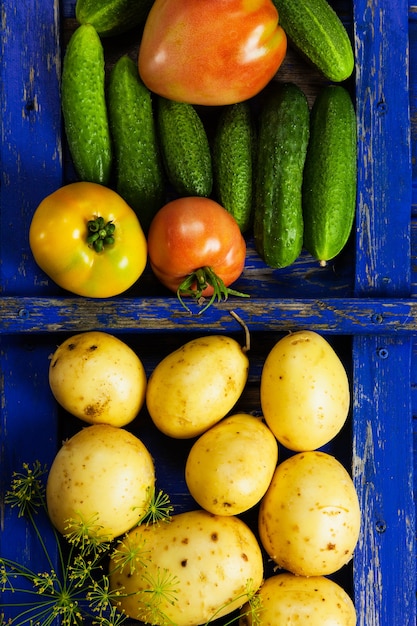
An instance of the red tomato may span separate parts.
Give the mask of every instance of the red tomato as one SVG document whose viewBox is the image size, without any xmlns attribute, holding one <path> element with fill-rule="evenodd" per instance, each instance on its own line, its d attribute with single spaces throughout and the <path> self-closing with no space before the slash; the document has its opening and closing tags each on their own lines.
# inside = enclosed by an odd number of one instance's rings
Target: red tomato
<svg viewBox="0 0 417 626">
<path fill-rule="evenodd" d="M 150 90 L 169 99 L 204 105 L 225 105 L 245 100 L 260 92 L 277 72 L 286 54 L 287 42 L 285 33 L 278 23 L 278 13 L 271 0 L 155 0 L 146 22 L 139 51 L 139 71 L 143 81 Z"/>
<path fill-rule="evenodd" d="M 220 204 L 208 198 L 200 197 L 186 197 L 171 201 L 159 210 L 151 223 L 148 235 L 148 249 L 150 264 L 155 276 L 170 290 L 176 292 L 181 302 L 183 295 L 192 295 L 198 300 L 202 297 L 212 296 L 204 310 L 216 299 L 227 299 L 229 294 L 245 296 L 227 287 L 241 275 L 244 267 L 246 251 L 245 241 L 235 220 Z"/>
</svg>

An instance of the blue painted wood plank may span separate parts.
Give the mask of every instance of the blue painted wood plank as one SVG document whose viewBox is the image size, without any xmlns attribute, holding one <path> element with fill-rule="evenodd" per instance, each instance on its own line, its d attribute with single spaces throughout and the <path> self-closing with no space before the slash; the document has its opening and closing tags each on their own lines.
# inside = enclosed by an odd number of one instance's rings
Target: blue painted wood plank
<svg viewBox="0 0 417 626">
<path fill-rule="evenodd" d="M 354 0 L 356 67 L 356 106 L 358 118 L 358 147 L 359 151 L 357 236 L 356 241 L 356 295 L 373 294 L 395 296 L 406 296 L 410 291 L 410 262 L 411 172 L 410 133 L 408 90 L 408 26 L 409 4 L 404 0 Z"/>
<path fill-rule="evenodd" d="M 415 217 L 417 210 L 417 6 L 413 6 L 409 15 L 409 44 L 410 50 L 409 73 L 409 89 L 410 111 L 411 139 L 411 154 L 412 176 L 412 212 Z"/>
<path fill-rule="evenodd" d="M 50 466 L 57 449 L 58 433 L 57 408 L 49 388 L 48 371 L 51 346 L 49 337 L 29 336 L 2 337 L 0 345 L 0 357 L 2 382 L 1 399 L 0 444 L 0 495 L 2 526 L 0 536 L 0 553 L 2 557 L 12 559 L 38 573 L 48 567 L 45 555 L 35 534 L 25 519 L 19 518 L 16 510 L 8 506 L 4 507 L 4 495 L 10 487 L 13 472 L 21 472 L 23 463 L 33 464 L 37 459 L 42 465 Z M 49 521 L 44 516 L 39 515 L 39 528 L 53 562 L 58 566 L 56 546 Z M 0 616 L 3 610 L 6 618 L 16 617 L 17 609 L 3 606 L 9 602 L 29 600 L 15 593 L 2 592 L 0 603 Z"/>
<path fill-rule="evenodd" d="M 411 295 L 415 297 L 417 294 L 417 277 L 416 273 L 417 267 L 417 223 L 414 217 L 411 223 L 411 231 L 412 235 L 411 248 L 411 258 L 410 262 L 412 271 L 411 278 Z"/>
<path fill-rule="evenodd" d="M 28 250 L 27 235 L 32 213 L 44 195 L 62 184 L 61 144 L 61 121 L 59 97 L 59 84 L 61 64 L 59 42 L 59 0 L 44 2 L 24 0 L 17 3 L 10 0 L 3 0 L 1 7 L 2 14 L 0 80 L 1 140 L 0 149 L 1 178 L 0 191 L 0 291 L 11 293 L 39 293 L 36 281 L 27 269 Z M 41 339 L 10 338 L 2 339 L 0 347 L 1 387 L 0 451 L 1 457 L 0 494 L 2 525 L 0 540 L 0 553 L 41 571 L 45 563 L 37 538 L 30 532 L 14 510 L 4 508 L 4 494 L 9 486 L 12 472 L 21 470 L 22 463 L 38 459 L 42 462 L 49 462 L 56 449 L 57 433 L 56 413 L 46 394 L 47 376 L 39 376 L 38 361 L 44 355 Z M 39 527 L 55 561 L 54 543 L 50 541 L 49 525 L 44 521 Z M 8 600 L 15 601 L 15 595 L 3 593 L 1 606 Z M 10 607 L 4 610 L 5 617 L 11 617 L 15 614 Z"/>
<path fill-rule="evenodd" d="M 308 328 L 334 335 L 355 335 L 391 333 L 402 336 L 417 332 L 417 300 L 363 298 L 359 299 L 333 298 L 318 299 L 302 298 L 256 298 L 249 300 L 231 297 L 227 302 L 216 304 L 202 314 L 198 314 L 200 308 L 194 303 L 190 303 L 192 314 L 187 312 L 174 296 L 167 298 L 119 298 L 100 300 L 80 299 L 76 297 L 62 298 L 4 297 L 0 309 L 0 334 L 66 332 L 81 332 L 91 329 L 126 332 L 133 331 L 140 333 L 165 332 L 194 332 L 200 329 L 205 332 L 213 331 L 230 332 L 240 327 L 230 313 L 232 309 L 249 327 L 251 332 L 264 331 L 286 332 Z"/>
<path fill-rule="evenodd" d="M 354 565 L 355 601 L 359 618 L 357 626 L 416 626 L 416 602 L 415 506 L 413 500 L 413 425 L 410 396 L 411 343 L 409 339 L 397 339 L 390 336 L 369 337 L 355 336 L 353 342 L 353 418 L 354 440 L 353 475 L 360 500 L 362 515 L 362 526 L 360 540 L 355 554 Z"/>
<path fill-rule="evenodd" d="M 59 1 L 38 2 L 34 0 L 21 0 L 17 4 L 11 0 L 2 0 L 2 14 L 0 80 L 1 84 L 0 101 L 2 136 L 0 147 L 1 178 L 0 211 L 2 218 L 0 229 L 0 247 L 1 251 L 0 278 L 1 289 L 13 293 L 39 293 L 38 280 L 27 271 L 26 262 L 28 254 L 28 229 L 33 211 L 44 196 L 62 184 L 61 121 L 59 94 L 59 84 L 61 67 L 60 44 Z"/>
</svg>

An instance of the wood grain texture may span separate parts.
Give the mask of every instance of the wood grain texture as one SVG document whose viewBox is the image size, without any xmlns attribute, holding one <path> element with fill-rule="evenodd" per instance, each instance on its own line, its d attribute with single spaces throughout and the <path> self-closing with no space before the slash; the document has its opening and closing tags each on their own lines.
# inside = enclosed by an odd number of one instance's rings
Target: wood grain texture
<svg viewBox="0 0 417 626">
<path fill-rule="evenodd" d="M 0 229 L 0 247 L 1 251 L 0 280 L 1 290 L 15 290 L 20 288 L 28 293 L 36 291 L 37 278 L 27 274 L 26 259 L 28 255 L 27 234 L 33 212 L 44 196 L 62 185 L 62 153 L 59 85 L 61 69 L 59 7 L 58 0 L 45 2 L 30 0 L 23 0 L 17 4 L 8 0 L 3 0 L 2 5 L 1 57 L 0 71 L 1 89 L 0 93 L 2 137 L 0 148 L 1 176 L 0 211 L 3 220 Z"/>
<path fill-rule="evenodd" d="M 355 599 L 359 626 L 411 626 L 416 620 L 415 504 L 413 498 L 413 426 L 411 396 L 411 335 L 403 340 L 383 334 L 377 337 L 355 335 L 353 342 L 353 473 L 361 504 L 363 519 L 360 541 L 355 555 L 354 576 Z M 409 100 L 409 43 L 408 36 L 409 2 L 355 0 L 354 5 L 356 64 L 356 102 L 358 121 L 359 174 L 358 181 L 355 296 L 401 297 L 409 295 L 412 289 L 411 236 L 412 173 L 411 162 L 411 134 Z"/>
<path fill-rule="evenodd" d="M 397 339 L 386 334 L 377 337 L 355 336 L 353 342 L 353 430 L 354 434 L 353 451 L 353 476 L 359 496 L 362 514 L 362 529 L 354 560 L 355 602 L 358 614 L 358 626 L 414 626 L 416 613 L 415 598 L 416 580 L 415 527 L 415 507 L 413 499 L 413 447 L 410 391 L 411 343 L 409 339 Z"/>
<path fill-rule="evenodd" d="M 356 107 L 358 122 L 358 180 L 356 258 L 356 295 L 404 296 L 410 293 L 410 276 L 411 174 L 409 91 L 408 3 L 404 0 L 355 0 L 354 9 L 356 73 Z"/>
<path fill-rule="evenodd" d="M 396 0 L 331 0 L 355 40 L 357 74 L 348 86 L 354 93 L 358 115 L 359 175 L 357 228 L 344 254 L 321 270 L 306 253 L 285 271 L 271 270 L 260 261 L 249 238 L 246 269 L 235 287 L 250 294 L 250 298 L 217 304 L 202 316 L 187 314 L 172 294 L 163 291 L 148 270 L 135 288 L 120 298 L 102 301 L 76 298 L 57 288 L 35 265 L 28 246 L 27 235 L 31 217 L 40 199 L 74 176 L 64 151 L 59 94 L 62 48 L 76 26 L 74 15 L 75 0 L 23 0 L 18 3 L 2 0 L 0 89 L 2 140 L 0 147 L 0 365 L 1 369 L 0 478 L 0 553 L 41 569 L 43 558 L 35 537 L 28 532 L 13 510 L 4 508 L 4 496 L 13 470 L 19 470 L 22 462 L 37 459 L 49 465 L 62 439 L 81 426 L 58 408 L 50 395 L 47 377 L 49 357 L 64 335 L 94 329 L 108 330 L 126 339 L 143 357 L 148 374 L 164 354 L 197 333 L 226 332 L 241 338 L 242 329 L 229 312 L 233 307 L 253 332 L 250 383 L 238 408 L 259 412 L 258 382 L 264 358 L 276 339 L 283 333 L 306 327 L 325 334 L 341 348 L 352 378 L 353 415 L 346 429 L 330 448 L 352 469 L 363 512 L 362 530 L 352 569 L 342 572 L 343 582 L 352 587 L 358 612 L 358 626 L 415 626 L 416 618 L 415 504 L 413 498 L 416 481 L 417 434 L 413 434 L 413 411 L 417 406 L 417 339 L 416 224 L 409 219 L 416 194 L 415 176 L 417 89 L 416 59 L 417 49 L 417 3 Z M 160 485 L 170 493 L 179 511 L 192 506 L 181 475 L 187 444 L 176 444 L 173 456 L 171 443 L 150 428 L 146 416 L 132 427 L 139 436 L 143 434 L 159 463 Z M 285 80 L 293 78 L 305 89 L 310 103 L 324 81 L 290 50 L 280 76 Z M 137 44 L 134 36 L 106 44 L 109 66 L 125 49 L 134 56 Z M 41 527 L 55 558 L 46 523 Z"/>
<path fill-rule="evenodd" d="M 162 332 L 195 332 L 199 330 L 209 331 L 228 332 L 239 329 L 239 324 L 230 313 L 231 309 L 248 325 L 251 331 L 290 332 L 301 329 L 309 329 L 328 334 L 350 335 L 379 334 L 407 335 L 417 332 L 417 301 L 413 300 L 363 298 L 359 300 L 352 298 L 329 298 L 323 299 L 289 298 L 272 299 L 268 298 L 243 299 L 231 298 L 226 302 L 214 305 L 202 315 L 198 313 L 201 308 L 190 302 L 191 313 L 187 312 L 173 295 L 168 298 L 120 298 L 99 300 L 81 299 L 74 297 L 60 298 L 4 297 L 0 310 L 0 334 L 62 332 L 80 332 L 92 329 L 120 332 L 134 331 L 143 333 Z"/>
</svg>

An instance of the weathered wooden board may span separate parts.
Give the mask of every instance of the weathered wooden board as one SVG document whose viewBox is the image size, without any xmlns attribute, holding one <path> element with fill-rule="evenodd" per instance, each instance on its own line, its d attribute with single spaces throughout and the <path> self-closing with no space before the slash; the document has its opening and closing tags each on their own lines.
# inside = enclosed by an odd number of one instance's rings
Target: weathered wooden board
<svg viewBox="0 0 417 626">
<path fill-rule="evenodd" d="M 37 542 L 12 510 L 4 507 L 4 495 L 12 471 L 35 459 L 50 463 L 62 438 L 81 426 L 58 409 L 51 396 L 47 379 L 49 356 L 65 335 L 94 328 L 111 330 L 123 337 L 142 355 L 148 372 L 167 351 L 198 332 L 227 332 L 239 337 L 242 330 L 230 314 L 231 307 L 247 322 L 253 334 L 250 383 L 239 407 L 259 411 L 258 384 L 265 353 L 282 333 L 307 327 L 326 334 L 342 354 L 352 378 L 352 413 L 348 427 L 330 447 L 352 470 L 362 506 L 363 526 L 353 566 L 340 576 L 354 596 L 360 626 L 416 626 L 416 594 L 415 510 L 417 435 L 413 433 L 413 417 L 417 412 L 417 349 L 416 266 L 416 228 L 411 219 L 416 207 L 417 4 L 403 0 L 331 0 L 352 35 L 356 50 L 356 74 L 351 86 L 358 114 L 359 178 L 357 224 L 345 253 L 323 270 L 305 253 L 286 271 L 270 270 L 259 260 L 249 237 L 247 265 L 237 287 L 251 296 L 218 304 L 202 316 L 188 314 L 171 294 L 164 292 L 148 270 L 139 285 L 121 297 L 104 301 L 78 299 L 57 288 L 35 265 L 28 246 L 28 229 L 33 211 L 44 196 L 72 178 L 62 130 L 59 93 L 62 53 L 74 27 L 74 1 L 40 0 L 2 1 L 0 92 L 2 141 L 0 145 L 0 366 L 1 370 L 0 431 L 0 554 L 31 564 L 43 562 Z M 133 428 L 144 435 L 158 460 L 161 486 L 169 491 L 179 510 L 192 506 L 184 485 L 180 460 L 187 451 L 184 445 L 174 459 L 145 416 Z M 301 83 L 311 103 L 323 80 L 291 51 L 280 76 Z M 107 62 L 111 65 L 123 49 L 135 55 L 136 38 L 106 44 Z M 47 526 L 41 527 L 49 544 Z"/>
</svg>

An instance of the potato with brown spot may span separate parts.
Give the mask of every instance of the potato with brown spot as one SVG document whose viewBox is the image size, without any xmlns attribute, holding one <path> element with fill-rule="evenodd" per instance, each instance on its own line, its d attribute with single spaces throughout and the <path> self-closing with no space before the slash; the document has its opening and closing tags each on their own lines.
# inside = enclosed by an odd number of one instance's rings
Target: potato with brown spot
<svg viewBox="0 0 417 626">
<path fill-rule="evenodd" d="M 317 451 L 309 451 L 294 455 L 278 465 L 271 483 L 261 503 L 259 513 L 259 530 L 261 542 L 269 556 L 282 568 L 298 575 L 315 576 L 333 574 L 351 560 L 359 535 L 361 518 L 358 497 L 351 477 L 339 461 L 329 454 Z"/>
<path fill-rule="evenodd" d="M 275 470 L 278 458 L 278 444 L 273 434 L 261 419 L 242 413 L 236 413 L 222 420 L 199 437 L 193 445 L 186 460 L 185 477 L 189 491 L 198 504 L 209 512 L 219 515 L 236 515 L 248 510 L 259 502 L 268 488 Z"/>
<path fill-rule="evenodd" d="M 279 625 L 306 626 L 356 626 L 357 619 L 356 612 L 352 599 L 340 585 L 326 577 L 316 576 L 308 577 L 298 576 L 288 573 L 282 573 L 271 577 L 266 580 L 258 592 L 261 599 L 261 605 L 260 622 L 255 622 L 259 626 L 275 626 Z M 242 608 L 239 626 L 254 626 L 249 606 L 245 604 Z"/>
<path fill-rule="evenodd" d="M 261 376 L 260 394 L 262 411 L 266 422 L 281 444 L 290 450 L 303 451 L 318 449 L 327 443 L 339 433 L 346 421 L 350 406 L 350 389 L 347 374 L 341 361 L 332 347 L 323 336 L 313 331 L 298 331 L 287 335 L 278 341 L 269 353 L 265 361 Z"/>
<path fill-rule="evenodd" d="M 145 445 L 136 437 L 124 429 L 102 424 L 85 427 L 64 443 L 56 455 L 49 472 L 46 491 L 48 513 L 53 524 L 61 533 L 65 534 L 84 525 L 89 529 L 89 534 L 98 536 L 105 540 L 111 540 L 126 532 L 139 522 L 146 511 L 154 488 L 155 476 L 153 460 Z"/>
<path fill-rule="evenodd" d="M 118 338 L 108 333 L 96 331 L 90 331 L 70 337 L 58 347 L 51 359 L 49 370 L 49 381 L 51 390 L 55 398 L 63 408 L 80 419 L 91 424 L 104 423 L 119 427 L 125 426 L 135 418 L 144 404 L 147 381 L 143 364 L 134 351 L 125 343 Z"/>
<path fill-rule="evenodd" d="M 174 438 L 192 438 L 200 435 L 227 415 L 240 397 L 247 382 L 249 364 L 245 349 L 236 341 L 230 337 L 219 335 L 210 335 L 191 340 L 167 356 L 157 364 L 149 378 L 146 393 L 146 402 L 149 413 L 157 428 L 165 434 Z"/>
<path fill-rule="evenodd" d="M 132 530 L 118 547 L 119 553 L 113 556 L 109 566 L 111 589 L 121 593 L 117 606 L 132 618 L 158 625 L 170 623 L 179 626 L 193 626 L 207 623 L 211 618 L 224 616 L 239 608 L 248 599 L 247 590 L 255 592 L 261 585 L 263 578 L 263 563 L 261 549 L 254 535 L 247 525 L 237 517 L 214 516 L 201 509 L 172 516 L 171 522 L 140 526 Z M 169 597 L 162 597 L 151 615 L 150 606 L 156 599 L 151 591 L 152 581 L 165 576 L 168 571 L 172 581 Z M 142 548 L 143 558 L 136 558 L 133 571 L 129 566 L 121 567 L 124 555 Z"/>
</svg>

